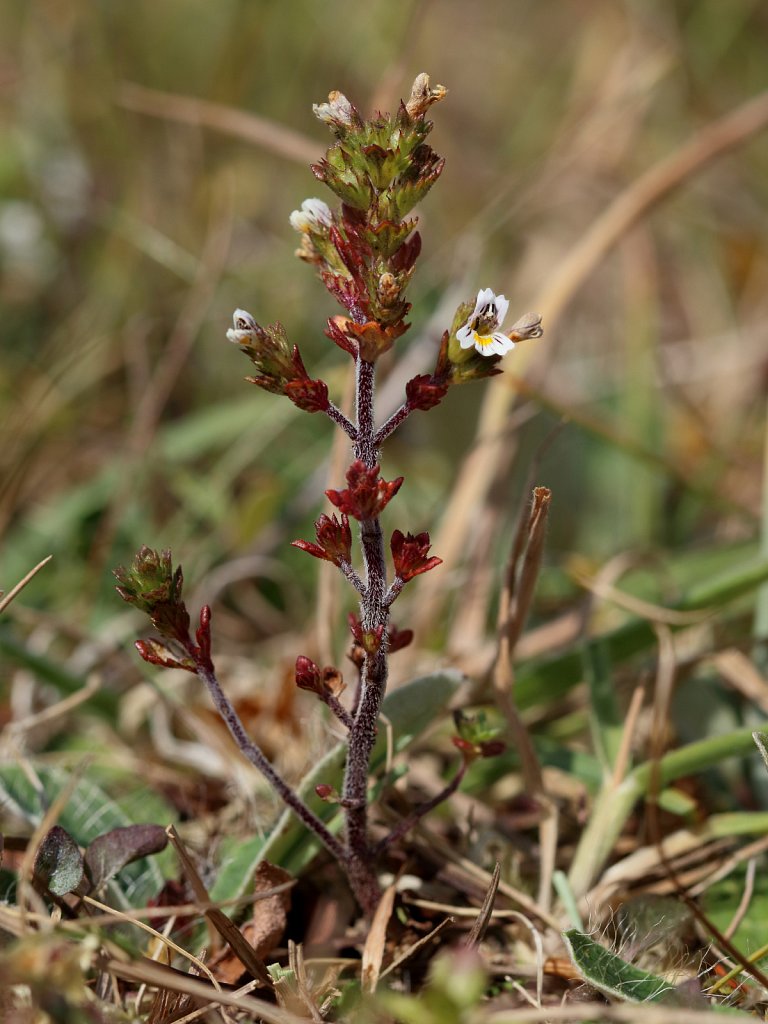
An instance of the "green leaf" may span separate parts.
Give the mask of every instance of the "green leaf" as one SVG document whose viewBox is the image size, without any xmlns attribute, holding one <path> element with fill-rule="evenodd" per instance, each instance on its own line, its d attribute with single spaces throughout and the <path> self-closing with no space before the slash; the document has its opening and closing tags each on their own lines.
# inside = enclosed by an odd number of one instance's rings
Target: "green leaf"
<svg viewBox="0 0 768 1024">
<path fill-rule="evenodd" d="M 95 783 L 86 778 L 80 778 L 73 788 L 69 799 L 59 814 L 59 823 L 80 847 L 87 847 L 99 836 L 114 829 L 137 824 L 136 820 L 117 802 Z M 39 792 L 18 764 L 7 762 L 0 764 L 0 799 L 20 817 L 34 826 L 38 825 L 58 794 L 69 784 L 70 775 L 62 769 L 48 766 L 35 766 L 41 788 Z M 126 907 L 142 906 L 162 888 L 165 878 L 157 858 L 142 858 L 121 870 L 118 889 L 111 889 Z"/>
<path fill-rule="evenodd" d="M 563 933 L 573 963 L 588 982 L 600 991 L 631 1002 L 660 1002 L 671 1003 L 680 1002 L 675 989 L 663 979 L 642 970 L 626 962 L 581 931 L 572 929 Z"/>
<path fill-rule="evenodd" d="M 55 895 L 62 896 L 76 890 L 83 879 L 84 871 L 83 859 L 77 844 L 65 829 L 56 824 L 47 832 L 39 846 L 34 865 L 34 878 Z"/>
<path fill-rule="evenodd" d="M 212 900 L 225 900 L 237 898 L 247 890 L 255 868 L 263 858 L 297 875 L 309 864 L 320 848 L 319 842 L 287 809 L 281 815 L 268 838 L 256 837 L 241 843 L 223 866 L 211 890 Z M 442 714 L 464 678 L 457 671 L 445 670 L 410 682 L 389 694 L 383 702 L 382 713 L 391 724 L 393 736 L 393 749 L 397 753 L 405 749 L 416 737 Z M 314 793 L 316 785 L 323 783 L 339 788 L 342 783 L 346 749 L 346 743 L 339 743 L 322 758 L 302 780 L 296 790 L 334 834 L 341 829 L 343 819 L 337 806 L 322 802 Z M 387 730 L 382 720 L 371 761 L 371 773 L 381 769 L 386 762 Z"/>
</svg>

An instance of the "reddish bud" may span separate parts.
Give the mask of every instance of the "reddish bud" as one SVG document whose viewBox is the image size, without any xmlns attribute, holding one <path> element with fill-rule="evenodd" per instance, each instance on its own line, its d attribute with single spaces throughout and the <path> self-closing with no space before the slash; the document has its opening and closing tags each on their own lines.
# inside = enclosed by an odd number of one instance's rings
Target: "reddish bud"
<svg viewBox="0 0 768 1024">
<path fill-rule="evenodd" d="M 212 670 L 213 666 L 211 658 L 211 635 L 210 631 L 211 609 L 206 605 L 201 608 L 199 619 L 200 624 L 195 634 L 197 643 L 197 652 L 196 657 L 199 664 L 207 669 Z"/>
<path fill-rule="evenodd" d="M 405 273 L 412 269 L 420 253 L 422 245 L 420 233 L 417 230 L 411 237 L 398 248 L 391 260 L 392 269 L 396 272 Z"/>
<path fill-rule="evenodd" d="M 296 660 L 295 672 L 296 684 L 298 688 L 318 694 L 322 694 L 323 688 L 320 671 L 319 667 L 309 658 L 299 655 Z"/>
<path fill-rule="evenodd" d="M 308 379 L 298 379 L 287 382 L 285 386 L 285 395 L 299 408 L 308 412 L 324 412 L 329 408 L 328 387 L 322 380 Z"/>
<path fill-rule="evenodd" d="M 504 752 L 506 748 L 506 744 L 500 740 L 492 740 L 479 743 L 478 745 L 480 754 L 483 758 L 489 758 L 498 756 Z"/>
<path fill-rule="evenodd" d="M 300 540 L 293 541 L 292 545 L 320 559 L 329 561 L 338 566 L 351 561 L 351 545 L 352 541 L 348 515 L 342 513 L 340 521 L 334 515 L 329 517 L 323 513 L 315 523 L 317 544 Z"/>
<path fill-rule="evenodd" d="M 449 385 L 447 381 L 441 381 L 432 376 L 424 374 L 413 378 L 407 382 L 405 390 L 409 406 L 414 410 L 426 411 L 438 405 L 446 395 Z"/>
<path fill-rule="evenodd" d="M 454 746 L 459 750 L 466 761 L 469 762 L 473 760 L 479 755 L 475 744 L 459 736 L 452 736 L 451 740 Z"/>
<path fill-rule="evenodd" d="M 351 632 L 356 643 L 360 647 L 369 655 L 373 655 L 379 650 L 383 638 L 384 628 L 382 625 L 378 626 L 373 630 L 365 631 L 360 621 L 354 613 L 350 613 L 348 617 Z"/>
<path fill-rule="evenodd" d="M 315 788 L 315 792 L 318 797 L 325 802 L 334 804 L 339 802 L 339 794 L 335 788 L 327 784 L 318 784 Z"/>
<path fill-rule="evenodd" d="M 414 636 L 414 631 L 409 629 L 399 630 L 394 625 L 389 627 L 388 632 L 388 652 L 391 654 L 403 649 L 410 645 Z"/>
<path fill-rule="evenodd" d="M 415 536 L 409 533 L 405 535 L 399 530 L 395 530 L 392 535 L 391 542 L 391 551 L 396 575 L 405 582 L 420 574 L 428 571 L 442 563 L 441 559 L 428 555 L 430 544 L 429 534 L 425 532 Z"/>
<path fill-rule="evenodd" d="M 343 316 L 329 317 L 327 329 L 324 334 L 355 359 L 358 357 L 358 349 L 357 342 L 349 337 L 346 332 L 345 327 L 349 321 Z"/>
<path fill-rule="evenodd" d="M 403 477 L 387 482 L 379 477 L 379 465 L 368 469 L 362 461 L 356 460 L 349 468 L 346 476 L 348 488 L 342 491 L 328 490 L 326 494 L 331 502 L 344 513 L 361 521 L 377 518 L 399 489 L 403 481 Z"/>
<path fill-rule="evenodd" d="M 167 646 L 161 641 L 151 638 L 135 641 L 135 646 L 139 654 L 147 663 L 166 668 L 181 669 L 195 673 L 196 669 L 195 661 L 190 657 L 178 656 Z"/>
</svg>

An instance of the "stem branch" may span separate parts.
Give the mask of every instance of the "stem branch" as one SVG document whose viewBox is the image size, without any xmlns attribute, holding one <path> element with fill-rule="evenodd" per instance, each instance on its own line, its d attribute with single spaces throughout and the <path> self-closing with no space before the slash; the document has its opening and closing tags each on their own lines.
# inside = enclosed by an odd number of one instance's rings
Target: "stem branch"
<svg viewBox="0 0 768 1024">
<path fill-rule="evenodd" d="M 197 675 L 205 684 L 219 714 L 229 730 L 239 749 L 249 762 L 260 771 L 283 801 L 306 827 L 313 831 L 337 861 L 343 865 L 347 863 L 347 855 L 341 844 L 329 831 L 323 823 L 306 805 L 293 789 L 272 766 L 260 748 L 248 736 L 241 720 L 231 702 L 224 692 L 213 670 L 198 663 Z"/>
</svg>

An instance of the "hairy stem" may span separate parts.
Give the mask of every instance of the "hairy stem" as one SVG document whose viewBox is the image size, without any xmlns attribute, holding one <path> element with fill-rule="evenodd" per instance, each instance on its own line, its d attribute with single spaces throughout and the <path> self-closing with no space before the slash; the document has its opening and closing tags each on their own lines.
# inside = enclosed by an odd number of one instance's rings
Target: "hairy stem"
<svg viewBox="0 0 768 1024">
<path fill-rule="evenodd" d="M 321 696 L 322 700 L 335 716 L 349 731 L 353 726 L 353 717 L 350 713 L 333 694 L 328 693 Z"/>
<path fill-rule="evenodd" d="M 343 798 L 346 816 L 346 836 L 350 879 L 356 887 L 366 890 L 369 910 L 378 903 L 379 889 L 373 866 L 367 826 L 367 788 L 370 760 L 376 737 L 378 716 L 386 687 L 388 665 L 384 640 L 379 650 L 366 654 L 362 670 L 360 696 L 349 737 L 349 745 L 343 790 Z M 386 568 L 383 538 L 378 518 L 361 521 L 361 544 L 366 573 L 366 585 L 360 601 L 361 624 L 364 632 L 372 632 L 381 626 L 385 635 L 389 609 L 385 603 L 386 585 Z M 374 422 L 375 365 L 359 358 L 357 366 L 357 437 L 354 456 L 371 469 L 379 461 Z"/>
<path fill-rule="evenodd" d="M 396 410 L 382 426 L 374 436 L 374 442 L 377 447 L 381 445 L 397 428 L 408 416 L 412 410 L 408 401 L 406 401 Z"/>
<path fill-rule="evenodd" d="M 229 699 L 223 691 L 214 671 L 206 666 L 198 664 L 197 675 L 205 684 L 220 716 L 227 726 L 240 751 L 252 765 L 260 771 L 283 801 L 306 827 L 316 834 L 335 859 L 342 864 L 346 863 L 346 853 L 340 842 L 332 835 L 323 823 L 306 805 L 293 789 L 272 766 L 256 743 L 249 738 L 240 718 Z"/>
<path fill-rule="evenodd" d="M 357 441 L 357 431 L 355 427 L 344 414 L 341 410 L 332 403 L 329 403 L 326 413 L 330 419 L 340 426 L 343 431 L 349 436 L 352 441 Z"/>
</svg>

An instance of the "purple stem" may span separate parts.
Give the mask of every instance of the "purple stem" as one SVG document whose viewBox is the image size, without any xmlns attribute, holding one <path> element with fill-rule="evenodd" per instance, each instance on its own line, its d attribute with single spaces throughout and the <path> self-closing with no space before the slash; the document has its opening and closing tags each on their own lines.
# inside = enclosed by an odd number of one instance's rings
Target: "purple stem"
<svg viewBox="0 0 768 1024">
<path fill-rule="evenodd" d="M 325 411 L 329 418 L 340 426 L 353 442 L 357 440 L 357 431 L 355 427 L 339 408 L 332 403 L 330 403 Z"/>
<path fill-rule="evenodd" d="M 437 794 L 433 798 L 418 805 L 389 832 L 374 848 L 374 856 L 379 856 L 389 845 L 405 836 L 407 832 L 417 824 L 419 820 L 452 795 L 457 790 L 463 779 L 467 769 L 467 761 L 463 760 L 454 778 Z"/>
<path fill-rule="evenodd" d="M 336 717 L 348 730 L 352 729 L 354 723 L 352 714 L 347 710 L 333 694 L 328 693 L 320 695 L 320 699 L 324 702 Z"/>
<path fill-rule="evenodd" d="M 323 823 L 306 805 L 293 789 L 272 766 L 258 746 L 248 736 L 240 718 L 229 699 L 223 691 L 214 671 L 206 666 L 198 663 L 197 675 L 205 684 L 220 716 L 227 726 L 240 751 L 252 765 L 259 770 L 284 802 L 304 825 L 314 833 L 339 863 L 346 866 L 347 856 L 342 845 L 329 831 Z"/>
<path fill-rule="evenodd" d="M 362 596 L 365 591 L 365 585 L 360 577 L 349 562 L 341 561 L 338 566 L 340 570 L 345 577 L 358 592 Z"/>
<path fill-rule="evenodd" d="M 366 654 L 361 675 L 360 697 L 349 734 L 348 751 L 342 795 L 346 818 L 347 870 L 357 893 L 363 892 L 369 913 L 375 907 L 380 896 L 368 835 L 367 812 L 367 791 L 370 759 L 376 737 L 378 717 L 386 686 L 388 668 L 385 645 L 374 653 Z M 378 518 L 361 521 L 361 543 L 366 571 L 366 585 L 360 601 L 361 625 L 366 632 L 371 632 L 382 626 L 385 634 L 389 610 L 385 602 L 386 584 L 386 569 L 382 531 Z M 357 438 L 354 455 L 370 469 L 378 463 L 378 447 L 375 434 L 373 401 L 375 381 L 375 368 L 373 363 L 357 359 Z"/>
<path fill-rule="evenodd" d="M 395 576 L 393 581 L 386 594 L 384 599 L 386 607 L 389 608 L 399 595 L 405 585 L 405 581 L 399 576 Z"/>
<path fill-rule="evenodd" d="M 375 445 L 378 447 L 386 440 L 409 415 L 413 411 L 407 399 L 389 418 L 382 426 L 375 435 L 373 440 Z"/>
</svg>

